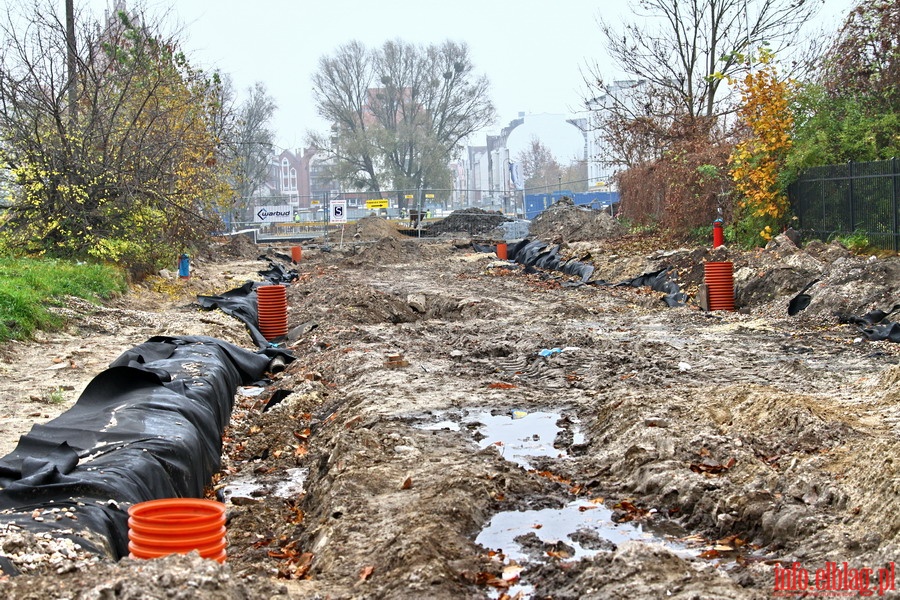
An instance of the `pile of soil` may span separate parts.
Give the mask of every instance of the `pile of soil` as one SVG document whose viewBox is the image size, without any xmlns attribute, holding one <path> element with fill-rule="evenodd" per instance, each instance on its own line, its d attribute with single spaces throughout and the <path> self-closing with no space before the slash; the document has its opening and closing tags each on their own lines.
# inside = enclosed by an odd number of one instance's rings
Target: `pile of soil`
<svg viewBox="0 0 900 600">
<path fill-rule="evenodd" d="M 356 228 L 353 237 L 361 241 L 376 241 L 385 238 L 399 238 L 403 237 L 396 227 L 394 223 L 376 215 L 370 215 L 360 219 L 356 223 Z"/>
<path fill-rule="evenodd" d="M 574 205 L 571 199 L 564 197 L 542 212 L 532 220 L 530 228 L 530 237 L 556 243 L 606 239 L 616 237 L 625 233 L 625 228 L 607 212 Z"/>
<path fill-rule="evenodd" d="M 396 264 L 414 262 L 420 255 L 422 251 L 421 244 L 399 233 L 397 236 L 388 236 L 380 238 L 373 243 L 357 246 L 351 246 L 347 263 L 355 266 L 370 266 L 378 264 Z"/>
<path fill-rule="evenodd" d="M 207 248 L 205 248 L 202 256 L 210 260 L 214 259 L 214 253 L 218 253 L 231 258 L 251 257 L 258 252 L 252 232 L 242 233 L 220 238 Z"/>
<path fill-rule="evenodd" d="M 452 235 L 462 234 L 471 237 L 477 237 L 487 235 L 501 223 L 513 220 L 498 211 L 487 211 L 474 207 L 454 211 L 447 217 L 434 223 L 427 224 L 424 228 L 429 236 Z"/>
<path fill-rule="evenodd" d="M 150 561 L 90 562 L 79 551 L 50 551 L 47 542 L 0 530 L 0 558 L 30 565 L 25 573 L 0 582 L 0 598 L 213 598 L 516 597 L 520 592 L 534 598 L 770 598 L 778 568 L 799 564 L 814 578 L 827 563 L 875 569 L 873 587 L 894 562 L 900 542 L 897 454 L 900 450 L 900 344 L 867 341 L 831 313 L 900 299 L 900 258 L 855 256 L 838 245 L 795 246 L 780 238 L 758 253 L 700 247 L 661 249 L 646 239 L 628 237 L 567 243 L 562 251 L 596 265 L 596 276 L 615 281 L 666 268 L 688 289 L 699 284 L 704 260 L 734 261 L 743 312 L 702 312 L 693 304 L 667 309 L 659 292 L 641 288 L 581 285 L 558 273 L 536 272 L 452 245 L 387 237 L 376 244 L 305 250 L 288 293 L 293 363 L 262 386 L 239 387 L 232 419 L 223 437 L 222 468 L 208 492 L 228 505 L 228 561 L 223 565 L 189 556 Z M 68 303 L 68 330 L 23 343 L 3 357 L 0 385 L 0 446 L 12 447 L 19 433 L 64 411 L 102 364 L 154 334 L 214 335 L 247 347 L 250 340 L 239 323 L 218 313 L 199 313 L 189 298 L 147 284 L 104 308 Z M 227 291 L 263 264 L 218 253 L 196 265 L 195 283 Z M 577 502 L 579 513 L 612 533 L 609 540 L 586 528 L 550 533 L 552 513 Z M 506 515 L 522 529 L 510 546 L 480 537 L 492 521 Z M 817 277 L 809 308 L 794 318 L 786 313 L 789 298 Z M 71 386 L 60 405 L 28 398 L 29 389 Z M 504 442 L 486 424 L 493 418 L 523 430 Z M 547 435 L 547 450 L 516 463 L 516 446 L 537 447 Z M 542 412 L 551 414 L 549 435 L 527 419 Z"/>
</svg>

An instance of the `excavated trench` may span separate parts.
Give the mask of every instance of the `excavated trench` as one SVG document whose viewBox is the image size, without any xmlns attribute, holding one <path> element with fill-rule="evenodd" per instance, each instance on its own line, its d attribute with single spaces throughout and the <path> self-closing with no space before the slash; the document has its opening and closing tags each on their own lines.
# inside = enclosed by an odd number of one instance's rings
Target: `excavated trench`
<svg viewBox="0 0 900 600">
<path fill-rule="evenodd" d="M 870 342 L 822 317 L 820 288 L 801 319 L 788 320 L 785 309 L 795 289 L 748 313 L 702 313 L 692 306 L 666 307 L 659 292 L 632 287 L 564 286 L 566 278 L 499 267 L 493 257 L 465 252 L 452 244 L 417 247 L 414 256 L 384 254 L 395 246 L 382 243 L 360 252 L 304 253 L 300 279 L 287 290 L 291 325 L 305 325 L 289 343 L 297 358 L 261 392 L 239 392 L 225 440 L 223 467 L 213 487 L 229 505 L 229 563 L 236 574 L 261 573 L 287 581 L 296 597 L 562 598 L 659 597 L 763 598 L 772 594 L 776 566 L 799 563 L 812 571 L 834 561 L 880 569 L 892 562 L 896 547 L 896 452 L 898 353 L 890 342 Z"/>
</svg>

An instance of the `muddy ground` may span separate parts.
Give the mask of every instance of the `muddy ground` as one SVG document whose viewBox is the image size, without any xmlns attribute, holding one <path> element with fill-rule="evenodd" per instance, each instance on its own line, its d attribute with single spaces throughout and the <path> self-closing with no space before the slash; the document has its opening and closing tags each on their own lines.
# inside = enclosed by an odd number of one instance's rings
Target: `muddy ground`
<svg viewBox="0 0 900 600">
<path fill-rule="evenodd" d="M 872 569 L 873 592 L 892 583 L 900 526 L 898 446 L 900 347 L 888 341 L 871 341 L 835 313 L 859 315 L 900 302 L 900 259 L 852 255 L 840 246 L 812 243 L 800 250 L 784 237 L 767 249 L 746 253 L 725 249 L 654 247 L 651 239 L 629 236 L 567 244 L 563 252 L 595 266 L 594 280 L 617 282 L 666 267 L 692 301 L 671 309 L 649 288 L 586 285 L 557 274 L 533 273 L 469 248 L 468 240 L 363 239 L 325 251 L 304 247 L 299 280 L 287 289 L 296 360 L 266 388 L 241 388 L 224 442 L 223 467 L 208 493 L 229 503 L 228 562 L 223 566 L 191 556 L 112 564 L 78 555 L 61 563 L 47 560 L 49 543 L 9 531 L 0 536 L 0 554 L 16 562 L 24 574 L 0 582 L 0 594 L 14 598 L 766 598 L 777 593 L 776 569 L 796 564 L 815 586 L 816 569 L 824 572 L 818 595 L 862 587 L 862 578 L 840 578 L 847 569 Z M 103 308 L 70 302 L 68 331 L 6 348 L 0 389 L 0 452 L 8 452 L 33 422 L 44 422 L 69 407 L 89 380 L 122 351 L 158 334 L 207 334 L 252 348 L 242 324 L 220 313 L 199 311 L 192 298 L 237 287 L 266 265 L 256 257 L 270 249 L 231 243 L 195 260 L 191 280 L 152 278 Z M 738 312 L 703 312 L 694 302 L 706 260 L 734 261 Z M 812 282 L 810 307 L 792 318 L 786 313 L 790 299 Z"/>
</svg>

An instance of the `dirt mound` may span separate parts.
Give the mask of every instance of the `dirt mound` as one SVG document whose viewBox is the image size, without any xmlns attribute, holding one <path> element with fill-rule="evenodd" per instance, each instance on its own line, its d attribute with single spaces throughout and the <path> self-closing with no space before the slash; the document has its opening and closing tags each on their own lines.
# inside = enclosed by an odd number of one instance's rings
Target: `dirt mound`
<svg viewBox="0 0 900 600">
<path fill-rule="evenodd" d="M 425 230 L 432 236 L 463 233 L 473 237 L 486 235 L 503 223 L 511 220 L 499 212 L 486 211 L 478 208 L 467 208 L 455 211 L 440 221 L 425 226 Z"/>
<path fill-rule="evenodd" d="M 389 236 L 380 238 L 374 244 L 362 245 L 353 248 L 351 257 L 347 259 L 348 264 L 355 266 L 392 265 L 417 261 L 420 255 L 420 245 L 415 241 L 398 234 L 398 237 Z"/>
<path fill-rule="evenodd" d="M 286 599 L 290 597 L 286 586 L 264 577 L 237 578 L 229 566 L 201 558 L 197 553 L 186 555 L 173 555 L 153 560 L 140 560 L 126 559 L 119 563 L 96 563 L 85 566 L 66 565 L 70 571 L 50 578 L 46 573 L 19 576 L 0 583 L 0 590 L 6 598 L 27 599 L 68 598 L 115 598 L 126 599 L 149 598 L 193 598 L 203 600 L 227 598 L 235 600 L 261 598 Z"/>
<path fill-rule="evenodd" d="M 226 256 L 230 258 L 253 258 L 259 254 L 259 249 L 253 241 L 253 233 L 239 233 L 215 239 L 201 256 L 209 260 L 213 260 L 218 256 Z"/>
<path fill-rule="evenodd" d="M 356 224 L 356 230 L 353 237 L 362 241 L 375 241 L 384 238 L 401 238 L 402 236 L 392 222 L 375 215 L 371 215 L 358 220 Z"/>
<path fill-rule="evenodd" d="M 569 200 L 564 198 L 533 218 L 530 229 L 530 236 L 547 241 L 558 241 L 567 242 L 593 240 L 611 238 L 625 233 L 625 228 L 607 213 L 587 208 L 576 206 Z"/>
</svg>

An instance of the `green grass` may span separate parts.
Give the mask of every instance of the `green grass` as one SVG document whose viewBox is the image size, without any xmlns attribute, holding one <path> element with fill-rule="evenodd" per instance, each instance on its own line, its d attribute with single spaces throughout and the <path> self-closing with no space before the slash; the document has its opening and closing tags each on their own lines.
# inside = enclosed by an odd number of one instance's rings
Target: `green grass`
<svg viewBox="0 0 900 600">
<path fill-rule="evenodd" d="M 862 231 L 857 231 L 850 234 L 842 234 L 834 236 L 832 239 L 836 239 L 852 252 L 857 253 L 861 253 L 868 249 L 870 245 L 868 237 Z"/>
<path fill-rule="evenodd" d="M 74 296 L 94 302 L 110 298 L 119 293 L 124 292 L 127 286 L 124 273 L 115 267 L 49 259 L 34 259 L 1 257 L 0 262 L 0 341 L 15 339 L 21 340 L 30 338 L 36 330 L 55 330 L 63 325 L 62 319 L 49 311 L 47 307 L 60 304 L 65 296 Z"/>
</svg>

